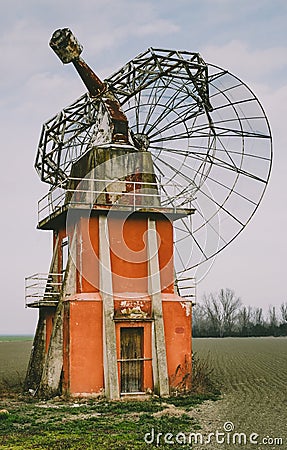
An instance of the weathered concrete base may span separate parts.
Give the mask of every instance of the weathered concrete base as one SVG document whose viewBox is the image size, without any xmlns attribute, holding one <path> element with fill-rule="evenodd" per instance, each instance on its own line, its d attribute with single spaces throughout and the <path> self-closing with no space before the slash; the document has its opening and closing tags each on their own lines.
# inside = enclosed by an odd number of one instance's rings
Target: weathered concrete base
<svg viewBox="0 0 287 450">
<path fill-rule="evenodd" d="M 47 397 L 49 398 L 61 394 L 61 377 L 63 365 L 63 302 L 59 302 L 56 312 L 50 343 L 43 368 L 41 379 L 39 387 L 38 396 L 43 397 Z"/>
<path fill-rule="evenodd" d="M 34 339 L 27 371 L 26 376 L 24 383 L 24 390 L 27 391 L 32 390 L 37 393 L 41 378 L 45 359 L 46 331 L 46 324 L 44 312 L 41 308 L 39 312 L 39 317 L 36 331 Z"/>
<path fill-rule="evenodd" d="M 75 293 L 76 289 L 76 281 L 75 254 L 76 232 L 75 230 L 70 248 L 68 261 L 63 282 L 63 286 L 60 300 L 57 307 L 50 341 L 44 364 L 40 383 L 38 392 L 38 396 L 47 398 L 55 396 L 61 393 L 61 384 L 63 365 L 63 332 L 64 300 L 67 296 Z"/>
<path fill-rule="evenodd" d="M 44 366 L 45 362 L 46 350 L 46 312 L 51 308 L 41 307 L 39 310 L 39 317 L 36 331 L 34 339 L 29 362 L 25 380 L 24 385 L 24 390 L 27 391 L 31 389 L 37 393 L 38 393 L 39 387 L 41 380 Z M 54 251 L 51 263 L 49 273 L 58 273 L 58 252 L 59 236 L 58 234 L 54 247 Z"/>
</svg>

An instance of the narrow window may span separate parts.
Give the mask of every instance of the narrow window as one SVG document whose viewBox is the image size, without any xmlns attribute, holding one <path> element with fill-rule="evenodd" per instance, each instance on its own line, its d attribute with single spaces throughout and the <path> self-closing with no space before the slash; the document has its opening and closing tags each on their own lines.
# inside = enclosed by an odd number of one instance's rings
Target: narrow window
<svg viewBox="0 0 287 450">
<path fill-rule="evenodd" d="M 69 238 L 68 236 L 64 238 L 63 239 L 61 244 L 62 260 L 62 266 L 61 270 L 62 274 L 64 274 L 67 266 L 69 251 Z"/>
</svg>

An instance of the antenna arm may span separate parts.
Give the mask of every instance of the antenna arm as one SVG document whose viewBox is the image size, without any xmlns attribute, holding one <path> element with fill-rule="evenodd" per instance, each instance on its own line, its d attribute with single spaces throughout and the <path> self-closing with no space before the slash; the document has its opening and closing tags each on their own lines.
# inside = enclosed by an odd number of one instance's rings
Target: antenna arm
<svg viewBox="0 0 287 450">
<path fill-rule="evenodd" d="M 79 75 L 87 88 L 87 89 L 91 96 L 101 96 L 106 90 L 106 86 L 95 73 L 81 57 L 73 60 L 72 62 Z"/>
</svg>

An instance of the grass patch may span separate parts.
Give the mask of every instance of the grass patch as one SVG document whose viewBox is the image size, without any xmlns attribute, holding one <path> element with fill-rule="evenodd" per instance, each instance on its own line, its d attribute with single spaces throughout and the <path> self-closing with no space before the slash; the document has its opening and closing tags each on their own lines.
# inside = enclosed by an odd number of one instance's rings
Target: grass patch
<svg viewBox="0 0 287 450">
<path fill-rule="evenodd" d="M 204 396 L 186 396 L 181 399 L 180 397 L 165 399 L 154 398 L 144 401 L 124 401 L 108 402 L 101 400 L 89 401 L 85 403 L 66 403 L 57 401 L 29 403 L 22 401 L 6 403 L 6 408 L 10 414 L 0 414 L 0 449 L 16 449 L 20 450 L 37 449 L 130 449 L 134 450 L 151 448 L 153 446 L 145 443 L 144 436 L 152 430 L 156 433 L 174 433 L 196 431 L 200 426 L 187 414 L 190 409 L 208 398 Z M 157 447 L 162 449 L 170 448 L 170 444 L 165 444 L 163 439 Z M 173 405 L 171 414 L 166 406 Z"/>
</svg>

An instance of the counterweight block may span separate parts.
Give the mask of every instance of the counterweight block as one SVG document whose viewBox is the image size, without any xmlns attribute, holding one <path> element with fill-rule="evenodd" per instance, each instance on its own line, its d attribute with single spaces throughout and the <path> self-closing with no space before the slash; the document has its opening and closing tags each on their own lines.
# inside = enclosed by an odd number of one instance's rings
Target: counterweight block
<svg viewBox="0 0 287 450">
<path fill-rule="evenodd" d="M 83 48 L 71 31 L 71 30 L 67 28 L 62 28 L 64 29 L 59 29 L 54 32 L 51 39 L 49 44 L 51 48 L 52 48 L 59 58 L 64 64 L 67 64 L 78 59 L 83 51 Z"/>
</svg>

